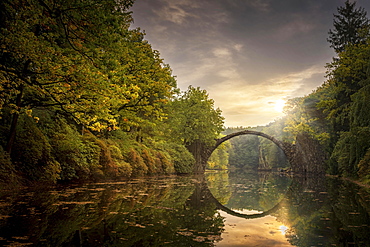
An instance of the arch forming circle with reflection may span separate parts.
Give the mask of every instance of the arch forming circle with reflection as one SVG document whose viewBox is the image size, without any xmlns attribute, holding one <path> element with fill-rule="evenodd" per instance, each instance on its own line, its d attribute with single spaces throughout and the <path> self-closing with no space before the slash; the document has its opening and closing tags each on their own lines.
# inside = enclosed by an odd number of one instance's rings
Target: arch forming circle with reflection
<svg viewBox="0 0 370 247">
<path fill-rule="evenodd" d="M 292 189 L 292 183 L 291 183 L 286 192 L 283 198 L 283 199 L 270 209 L 261 213 L 251 214 L 245 214 L 237 212 L 225 206 L 219 202 L 217 198 L 214 197 L 207 184 L 206 182 L 205 184 L 205 189 L 204 187 L 205 192 L 210 200 L 211 201 L 216 204 L 217 209 L 219 209 L 229 214 L 240 218 L 251 219 L 261 218 L 265 216 L 269 215 L 273 213 L 283 206 L 283 202 L 287 195 Z"/>
<path fill-rule="evenodd" d="M 234 137 L 242 135 L 255 135 L 263 137 L 268 139 L 277 145 L 284 153 L 289 161 L 292 157 L 289 156 L 292 154 L 291 150 L 291 146 L 287 143 L 281 141 L 272 136 L 266 134 L 261 132 L 249 130 L 243 130 L 245 131 L 236 132 L 216 140 L 215 146 L 210 150 L 210 154 L 220 145 L 224 142 Z M 228 208 L 223 205 L 215 198 L 210 190 L 206 184 L 206 190 L 207 190 L 211 200 L 216 204 L 217 208 L 231 215 L 247 219 L 260 218 L 269 215 L 277 210 L 282 206 L 282 202 L 286 196 L 286 195 L 291 189 L 291 184 L 288 189 L 283 199 L 273 207 L 265 212 L 254 214 L 245 214 L 234 211 Z"/>
</svg>

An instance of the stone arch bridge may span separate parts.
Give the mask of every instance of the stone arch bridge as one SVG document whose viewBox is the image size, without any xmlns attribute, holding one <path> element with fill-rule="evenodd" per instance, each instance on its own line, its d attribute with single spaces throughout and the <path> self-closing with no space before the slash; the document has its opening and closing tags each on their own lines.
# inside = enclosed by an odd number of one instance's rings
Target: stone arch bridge
<svg viewBox="0 0 370 247">
<path fill-rule="evenodd" d="M 254 135 L 266 138 L 276 144 L 285 154 L 291 166 L 291 170 L 295 173 L 325 173 L 325 163 L 326 157 L 318 141 L 311 138 L 308 134 L 304 133 L 297 135 L 295 142 L 295 144 L 284 142 L 279 140 L 274 137 L 261 132 L 250 130 L 246 130 L 238 132 L 232 133 L 216 140 L 215 145 L 207 148 L 199 145 L 195 148 L 188 149 L 194 155 L 196 162 L 194 166 L 194 173 L 204 173 L 205 171 L 207 162 L 213 151 L 224 142 L 232 138 L 243 135 Z"/>
</svg>

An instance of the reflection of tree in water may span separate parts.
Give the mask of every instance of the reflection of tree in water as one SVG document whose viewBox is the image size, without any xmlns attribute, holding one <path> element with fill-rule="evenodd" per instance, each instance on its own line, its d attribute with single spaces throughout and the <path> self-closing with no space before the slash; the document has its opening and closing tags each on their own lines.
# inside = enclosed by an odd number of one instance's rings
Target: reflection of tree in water
<svg viewBox="0 0 370 247">
<path fill-rule="evenodd" d="M 238 213 L 218 202 L 204 183 L 203 193 L 203 197 L 214 202 L 217 208 L 227 213 L 241 218 L 250 219 L 272 215 L 276 217 L 278 221 L 289 227 L 286 236 L 291 244 L 298 246 L 367 246 L 370 242 L 369 228 L 370 218 L 370 189 L 358 186 L 353 183 L 335 178 L 330 178 L 318 175 L 310 177 L 295 177 L 292 182 L 283 198 L 274 206 L 262 213 L 250 215 Z M 247 203 L 246 208 L 251 207 Z M 232 200 L 232 196 L 228 199 Z M 226 206 L 230 206 L 227 202 Z"/>
<path fill-rule="evenodd" d="M 213 196 L 203 176 L 194 181 L 189 178 L 178 178 L 168 181 L 135 180 L 127 183 L 89 185 L 73 188 L 64 188 L 53 191 L 26 191 L 17 196 L 8 195 L 0 197 L 0 245 L 33 243 L 33 246 L 164 246 L 211 246 L 219 240 L 224 226 L 223 218 L 217 213 L 216 208 L 228 210 L 220 206 Z M 369 189 L 361 188 L 349 182 L 323 177 L 304 178 L 294 180 L 277 207 L 271 207 L 263 213 L 272 215 L 289 228 L 286 236 L 291 243 L 298 246 L 366 246 L 370 241 L 368 234 L 370 218 L 370 203 Z M 237 212 L 233 215 L 245 218 L 262 217 L 265 215 L 241 216 Z M 229 194 L 223 199 L 232 199 Z"/>
<path fill-rule="evenodd" d="M 216 208 L 234 216 L 246 219 L 250 219 L 261 218 L 265 216 L 270 215 L 276 211 L 281 207 L 280 201 L 275 202 L 272 207 L 265 211 L 261 213 L 250 214 L 246 214 L 240 213 L 234 210 L 239 210 L 246 209 L 255 210 L 255 207 L 250 207 L 249 201 L 250 195 L 254 196 L 256 195 L 260 196 L 261 188 L 263 189 L 267 179 L 266 174 L 262 174 L 262 176 L 255 176 L 254 178 L 258 180 L 260 177 L 263 181 L 256 183 L 244 184 L 245 182 L 238 184 L 236 184 L 236 195 L 232 196 L 229 196 L 227 203 L 223 203 L 218 199 L 220 195 L 214 196 L 212 191 L 209 187 L 205 178 L 201 179 L 198 179 L 199 183 L 197 187 L 199 192 L 198 197 L 207 202 L 211 204 L 215 205 Z M 229 202 L 233 200 L 233 197 L 241 198 L 242 197 L 244 202 L 244 207 L 240 205 L 240 200 L 238 204 L 240 206 L 237 208 L 230 206 Z M 241 188 L 246 190 L 250 193 L 246 193 L 248 196 L 238 196 L 239 191 L 237 190 Z M 283 197 L 286 187 L 280 191 L 281 196 L 277 197 L 279 198 Z M 251 187 L 245 187 L 250 185 L 254 188 L 257 188 L 255 192 Z M 224 184 L 224 187 L 231 187 L 228 185 Z M 245 175 L 250 175 L 245 173 L 241 173 Z M 265 193 L 269 194 L 267 189 Z M 269 186 L 273 188 L 276 186 Z M 220 187 L 213 185 L 211 186 Z M 253 175 L 257 175 L 256 173 Z"/>
<path fill-rule="evenodd" d="M 236 210 L 242 210 L 246 209 L 249 210 L 266 211 L 270 209 L 283 199 L 285 194 L 291 183 L 291 178 L 276 173 L 266 172 L 256 172 L 237 170 L 238 171 L 229 173 L 228 180 L 212 179 L 216 181 L 222 181 L 222 184 L 217 184 L 209 181 L 210 175 L 207 174 L 207 181 L 209 188 L 216 199 L 217 198 L 223 205 Z M 222 187 L 222 190 L 218 189 Z"/>
<path fill-rule="evenodd" d="M 196 191 L 193 184 L 189 183 L 190 178 L 178 178 L 171 182 L 154 183 L 143 180 L 122 184 L 110 184 L 89 186 L 55 191 L 33 192 L 28 195 L 24 194 L 13 199 L 9 198 L 1 198 L 0 203 L 8 199 L 8 205 L 0 205 L 0 215 L 5 216 L 0 219 L 0 245 L 6 245 L 12 241 L 19 244 L 33 243 L 33 246 L 164 246 L 210 246 L 214 242 L 219 240 L 223 225 L 223 218 L 217 214 L 214 205 L 201 203 L 197 204 Z"/>
<path fill-rule="evenodd" d="M 291 227 L 286 236 L 291 243 L 298 246 L 366 246 L 370 243 L 369 228 L 370 219 L 369 215 L 370 211 L 369 204 L 370 198 L 369 191 L 350 182 L 337 179 L 320 176 L 297 179 L 293 181 L 291 192 L 286 195 L 284 206 L 286 210 L 277 213 L 278 220 Z"/>
</svg>

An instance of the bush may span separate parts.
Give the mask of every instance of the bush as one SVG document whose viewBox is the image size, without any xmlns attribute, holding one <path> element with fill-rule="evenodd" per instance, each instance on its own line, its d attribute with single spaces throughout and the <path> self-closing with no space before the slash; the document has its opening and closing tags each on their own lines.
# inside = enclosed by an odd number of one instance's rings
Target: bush
<svg viewBox="0 0 370 247">
<path fill-rule="evenodd" d="M 92 134 L 88 132 L 83 133 L 83 135 L 78 131 L 74 125 L 67 123 L 65 119 L 55 118 L 53 124 L 48 124 L 44 131 L 48 133 L 51 143 L 53 143 L 52 154 L 60 164 L 61 168 L 60 178 L 65 181 L 77 179 L 102 178 L 104 175 L 103 168 L 100 163 L 102 159 L 101 155 L 106 153 L 102 150 L 105 146 L 99 139 Z"/>
<path fill-rule="evenodd" d="M 358 167 L 358 175 L 360 179 L 368 183 L 370 182 L 370 148 L 369 148 L 366 153 L 363 159 L 359 162 Z"/>
<path fill-rule="evenodd" d="M 61 174 L 61 180 L 71 180 L 75 178 L 86 178 L 90 172 L 89 166 L 87 162 L 86 158 L 84 154 L 88 149 L 85 144 L 81 139 L 81 135 L 71 126 L 66 124 L 63 120 L 59 120 L 58 129 L 60 130 L 57 132 L 53 132 L 51 137 L 51 141 L 53 144 L 53 154 L 56 160 L 60 163 L 62 171 Z"/>
<path fill-rule="evenodd" d="M 19 123 L 17 127 L 17 133 L 13 149 L 12 156 L 13 163 L 16 165 L 16 169 L 20 171 L 28 178 L 35 181 L 43 181 L 56 182 L 60 177 L 61 168 L 59 163 L 52 157 L 51 152 L 52 149 L 46 137 L 36 125 L 32 118 L 24 116 L 19 119 Z"/>
<path fill-rule="evenodd" d="M 130 164 L 132 168 L 132 175 L 135 176 L 142 176 L 147 174 L 148 172 L 148 168 L 144 162 L 143 158 L 140 155 L 135 149 L 131 148 L 129 152 L 126 157 L 126 162 Z"/>
<path fill-rule="evenodd" d="M 195 163 L 195 160 L 192 154 L 182 145 L 174 143 L 160 143 L 159 145 L 158 143 L 158 148 L 164 151 L 169 155 L 171 163 L 173 164 L 174 171 L 179 174 L 188 173 L 192 173 L 193 171 L 193 167 Z M 171 170 L 171 167 L 168 168 Z"/>
<path fill-rule="evenodd" d="M 157 167 L 161 167 L 161 171 L 166 174 L 171 174 L 175 173 L 174 165 L 171 162 L 171 158 L 167 152 L 161 151 L 157 151 L 156 153 L 156 157 Z"/>
<path fill-rule="evenodd" d="M 117 167 L 118 171 L 117 176 L 122 176 L 127 178 L 131 176 L 133 171 L 133 170 L 130 164 L 124 161 L 120 161 L 117 163 Z"/>
<path fill-rule="evenodd" d="M 340 137 L 336 145 L 332 154 L 332 158 L 338 163 L 338 167 L 339 173 L 345 176 L 357 176 L 358 172 L 358 166 L 360 162 L 364 157 L 370 147 L 370 139 L 368 138 L 370 135 L 370 127 L 358 127 L 353 129 L 349 132 L 343 132 Z"/>
<path fill-rule="evenodd" d="M 11 162 L 10 156 L 3 149 L 1 145 L 0 147 L 0 183 L 2 188 L 15 186 L 19 184 L 20 180 L 19 176 L 17 176 L 16 171 L 13 166 Z"/>
<path fill-rule="evenodd" d="M 148 175 L 153 175 L 159 173 L 156 166 L 155 161 L 151 153 L 148 149 L 144 149 L 142 152 L 142 158 L 145 164 L 148 168 Z"/>
<path fill-rule="evenodd" d="M 115 145 L 110 145 L 109 148 L 111 156 L 115 163 L 117 168 L 117 176 L 130 177 L 132 173 L 132 168 L 130 164 L 124 161 L 124 158 L 120 149 L 120 148 Z"/>
</svg>

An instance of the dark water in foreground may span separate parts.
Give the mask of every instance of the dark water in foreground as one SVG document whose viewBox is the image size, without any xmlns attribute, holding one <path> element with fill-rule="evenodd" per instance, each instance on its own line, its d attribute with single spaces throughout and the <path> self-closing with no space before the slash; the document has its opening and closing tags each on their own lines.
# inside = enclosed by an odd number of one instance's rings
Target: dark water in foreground
<svg viewBox="0 0 370 247">
<path fill-rule="evenodd" d="M 237 172 L 233 173 L 207 173 L 205 177 L 171 177 L 138 179 L 120 182 L 93 183 L 76 186 L 45 188 L 38 188 L 36 192 L 30 188 L 16 193 L 0 190 L 0 246 L 230 246 L 370 246 L 370 189 L 358 186 L 350 182 L 332 178 L 318 177 L 303 179 L 293 179 L 279 174 L 265 173 L 261 174 Z"/>
</svg>

